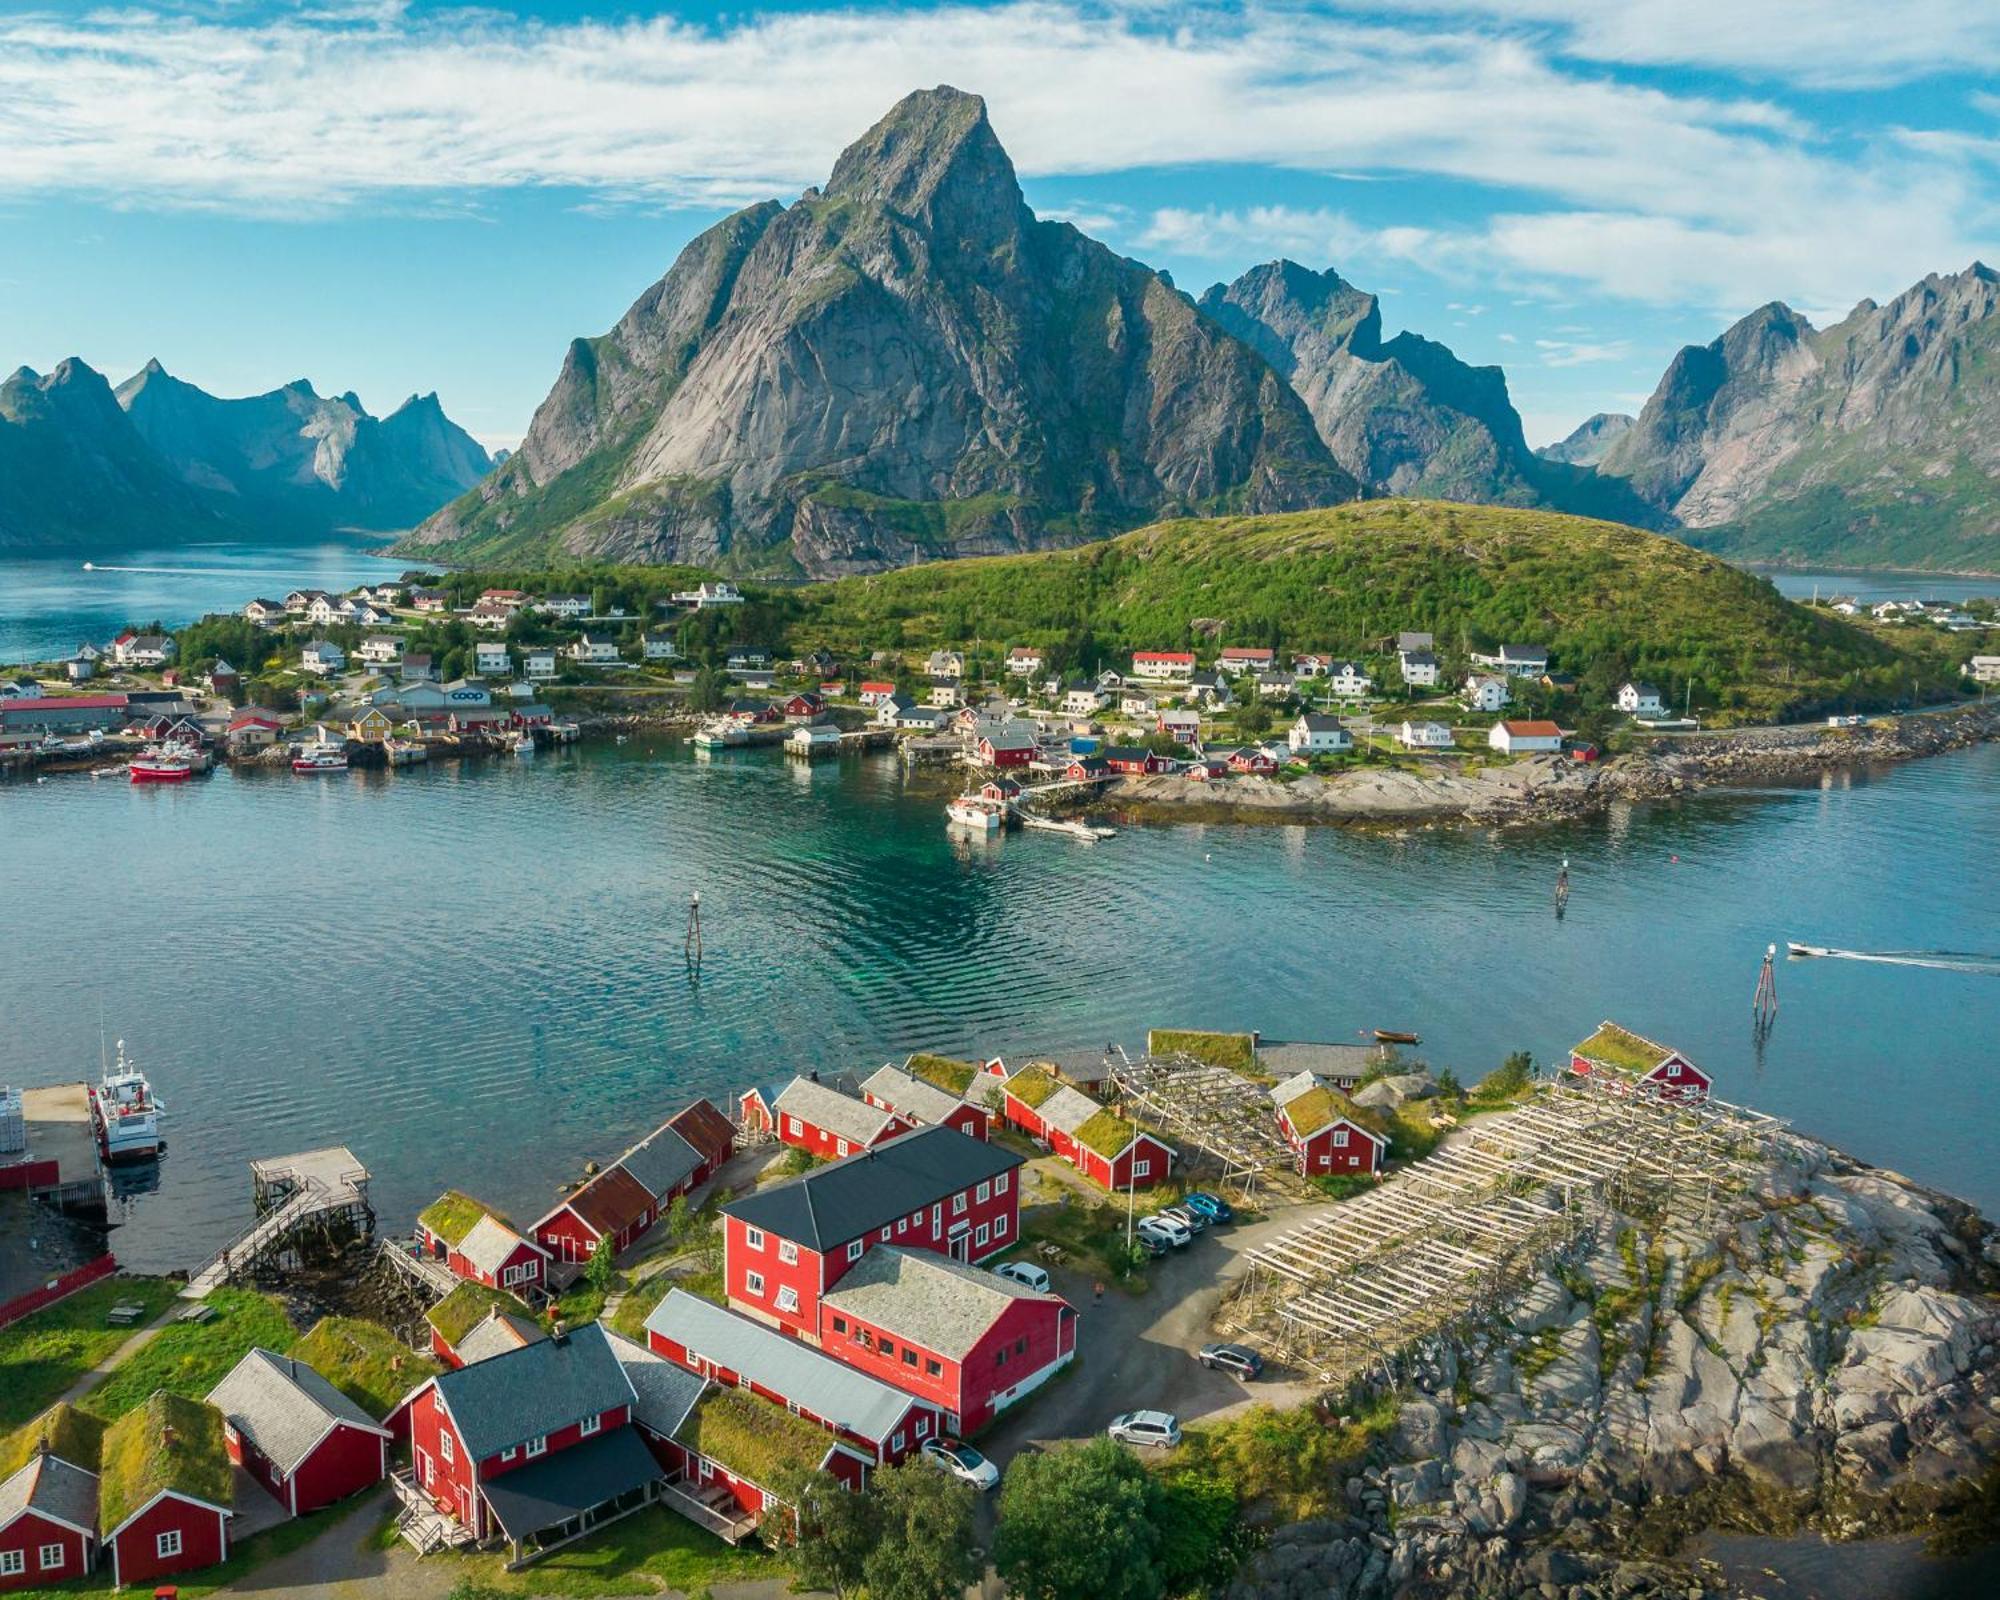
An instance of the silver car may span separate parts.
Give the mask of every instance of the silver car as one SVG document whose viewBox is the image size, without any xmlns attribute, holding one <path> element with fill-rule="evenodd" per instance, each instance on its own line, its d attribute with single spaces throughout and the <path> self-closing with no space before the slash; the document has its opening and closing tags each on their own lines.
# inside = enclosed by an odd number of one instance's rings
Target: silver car
<svg viewBox="0 0 2000 1600">
<path fill-rule="evenodd" d="M 1177 1419 L 1173 1414 L 1157 1410 L 1141 1410 L 1119 1415 L 1108 1426 L 1107 1435 L 1114 1440 L 1133 1446 L 1172 1447 L 1181 1443 L 1181 1430 Z"/>
</svg>

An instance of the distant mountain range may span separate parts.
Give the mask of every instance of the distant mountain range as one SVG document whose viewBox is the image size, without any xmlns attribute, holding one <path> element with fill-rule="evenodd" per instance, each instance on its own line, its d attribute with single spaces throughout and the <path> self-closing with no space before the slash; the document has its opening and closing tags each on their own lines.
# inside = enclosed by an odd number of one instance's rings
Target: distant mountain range
<svg viewBox="0 0 2000 1600">
<path fill-rule="evenodd" d="M 1608 451 L 1632 426 L 1635 419 L 1628 414 L 1599 412 L 1587 419 L 1561 441 L 1540 447 L 1536 453 L 1544 459 L 1578 466 L 1595 467 Z"/>
<path fill-rule="evenodd" d="M 44 376 L 22 367 L 0 385 L 0 550 L 21 554 L 237 538 L 311 538 L 341 527 L 391 532 L 408 528 L 483 477 L 493 465 L 484 449 L 444 415 L 435 395 L 413 396 L 386 419 L 370 415 L 353 394 L 322 398 L 303 380 L 265 395 L 224 400 L 169 375 L 155 360 L 115 390 L 95 369 L 72 357 Z"/>
</svg>

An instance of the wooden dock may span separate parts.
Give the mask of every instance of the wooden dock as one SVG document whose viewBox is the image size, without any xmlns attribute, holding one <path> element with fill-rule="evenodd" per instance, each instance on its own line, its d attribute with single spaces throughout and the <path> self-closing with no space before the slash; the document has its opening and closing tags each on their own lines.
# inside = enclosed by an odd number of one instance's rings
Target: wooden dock
<svg viewBox="0 0 2000 1600">
<path fill-rule="evenodd" d="M 368 1199 L 369 1172 L 346 1146 L 325 1148 L 251 1162 L 258 1216 L 256 1221 L 190 1278 L 182 1297 L 197 1299 L 268 1262 L 313 1233 L 329 1234 L 346 1226 L 365 1236 L 373 1232 L 374 1214 Z"/>
</svg>

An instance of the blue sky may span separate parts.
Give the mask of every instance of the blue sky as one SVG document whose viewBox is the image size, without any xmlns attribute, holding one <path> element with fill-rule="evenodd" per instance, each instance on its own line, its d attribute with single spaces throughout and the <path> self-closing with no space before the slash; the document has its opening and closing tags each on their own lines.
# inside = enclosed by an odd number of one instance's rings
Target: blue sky
<svg viewBox="0 0 2000 1600">
<path fill-rule="evenodd" d="M 400 0 L 209 0 L 170 6 L 0 3 L 0 367 L 46 366 L 75 353 L 119 379 L 151 357 L 217 393 L 253 393 L 302 376 L 382 410 L 427 389 L 487 443 L 513 444 L 553 378 L 569 338 L 606 329 L 693 234 L 736 206 L 821 181 L 839 150 L 908 89 L 944 81 L 984 94 L 1032 203 L 1171 273 L 1189 291 L 1284 254 L 1382 294 L 1386 324 L 1444 340 L 1468 360 L 1504 364 L 1532 441 L 1547 441 L 1597 409 L 1636 410 L 1674 349 L 1775 298 L 1824 320 L 2000 249 L 2000 6 L 1931 0 L 1579 0 L 1376 0 L 1376 4 L 992 3 L 652 7 L 558 0 L 451 6 Z"/>
</svg>

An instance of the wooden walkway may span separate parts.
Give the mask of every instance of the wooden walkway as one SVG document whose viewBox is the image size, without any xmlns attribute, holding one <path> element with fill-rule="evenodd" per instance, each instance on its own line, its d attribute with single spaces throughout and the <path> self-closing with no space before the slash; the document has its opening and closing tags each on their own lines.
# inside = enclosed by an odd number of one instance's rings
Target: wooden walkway
<svg viewBox="0 0 2000 1600">
<path fill-rule="evenodd" d="M 181 1296 L 199 1300 L 280 1250 L 299 1230 L 346 1213 L 373 1225 L 367 1197 L 369 1173 L 347 1147 L 328 1147 L 292 1155 L 252 1161 L 251 1168 L 260 1213 L 258 1220 L 191 1277 Z"/>
</svg>

